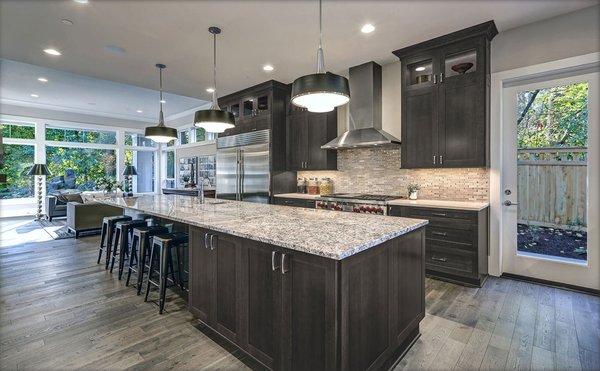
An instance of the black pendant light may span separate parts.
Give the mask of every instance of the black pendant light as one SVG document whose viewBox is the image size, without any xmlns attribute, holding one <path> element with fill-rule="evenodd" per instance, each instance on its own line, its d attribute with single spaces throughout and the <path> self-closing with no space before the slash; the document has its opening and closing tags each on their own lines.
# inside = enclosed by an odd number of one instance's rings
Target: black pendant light
<svg viewBox="0 0 600 371">
<path fill-rule="evenodd" d="M 167 67 L 163 64 L 156 64 L 156 67 L 159 68 L 160 100 L 160 106 L 159 121 L 157 126 L 146 127 L 144 136 L 158 143 L 167 143 L 177 138 L 177 129 L 168 127 L 164 125 L 163 104 L 162 77 L 162 70 Z"/>
<path fill-rule="evenodd" d="M 195 126 L 203 128 L 206 132 L 217 133 L 221 133 L 235 126 L 235 116 L 230 112 L 221 110 L 218 104 L 217 94 L 216 73 L 216 35 L 221 33 L 221 29 L 214 26 L 207 29 L 213 36 L 213 89 L 212 103 L 210 109 L 196 111 L 194 120 Z"/>
<path fill-rule="evenodd" d="M 322 5 L 321 0 L 319 0 L 319 45 L 317 53 L 317 73 L 303 76 L 295 80 L 292 85 L 291 100 L 294 105 L 305 108 L 311 112 L 330 112 L 336 107 L 343 105 L 349 102 L 350 96 L 349 82 L 345 77 L 331 73 L 325 71 L 322 44 Z"/>
</svg>

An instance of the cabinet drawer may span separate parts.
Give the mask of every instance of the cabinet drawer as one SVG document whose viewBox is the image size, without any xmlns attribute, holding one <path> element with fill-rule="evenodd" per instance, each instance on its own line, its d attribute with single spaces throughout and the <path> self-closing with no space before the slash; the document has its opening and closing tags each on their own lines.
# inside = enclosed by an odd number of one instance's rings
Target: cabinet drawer
<svg viewBox="0 0 600 371">
<path fill-rule="evenodd" d="M 469 230 L 467 230 L 452 228 L 436 225 L 436 223 L 432 223 L 427 226 L 426 231 L 426 238 L 429 239 L 461 246 L 459 247 L 463 249 L 474 249 L 477 243 L 477 239 L 476 228 L 471 226 Z"/>
<path fill-rule="evenodd" d="M 444 272 L 457 275 L 468 276 L 472 276 L 477 274 L 477 257 L 476 253 L 468 251 L 435 245 L 430 243 L 426 243 L 426 268 L 429 270 Z"/>
</svg>

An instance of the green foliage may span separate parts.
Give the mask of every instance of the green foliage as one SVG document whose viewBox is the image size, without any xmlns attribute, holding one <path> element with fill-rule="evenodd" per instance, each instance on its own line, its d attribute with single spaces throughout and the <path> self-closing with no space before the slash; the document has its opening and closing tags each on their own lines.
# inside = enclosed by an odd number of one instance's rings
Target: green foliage
<svg viewBox="0 0 600 371">
<path fill-rule="evenodd" d="M 97 180 L 107 177 L 114 179 L 116 174 L 116 158 L 114 150 L 81 148 L 61 147 L 54 147 L 48 146 L 46 150 L 47 164 L 53 176 L 64 176 L 67 169 L 73 169 L 76 176 L 76 182 L 79 188 L 83 190 L 93 190 L 96 186 Z"/>
<path fill-rule="evenodd" d="M 517 97 L 517 116 L 520 121 L 518 125 L 518 148 L 561 147 L 587 147 L 588 115 L 588 83 L 580 83 L 530 91 L 520 92 Z"/>
<path fill-rule="evenodd" d="M 109 131 L 91 131 L 76 129 L 69 129 L 46 127 L 46 140 L 59 141 L 89 143 L 110 144 L 116 144 L 116 133 Z"/>
<path fill-rule="evenodd" d="M 206 138 L 206 132 L 204 128 L 197 127 L 195 128 L 196 136 L 196 142 L 200 142 L 205 140 Z"/>
<path fill-rule="evenodd" d="M 12 198 L 33 197 L 33 191 L 32 177 L 26 174 L 34 163 L 34 146 L 30 145 L 2 144 L 4 154 L 2 164 L 0 168 L 0 173 L 7 175 L 7 183 L 0 186 L 0 198 Z"/>
<path fill-rule="evenodd" d="M 105 177 L 101 178 L 96 181 L 96 185 L 98 188 L 103 190 L 107 192 L 110 192 L 117 189 L 118 188 L 123 189 L 123 184 L 115 179 L 111 177 Z"/>
<path fill-rule="evenodd" d="M 35 139 L 35 127 L 31 126 L 10 124 L 4 123 L 0 123 L 0 129 L 2 132 L 2 137 L 7 138 L 32 139 Z"/>
</svg>

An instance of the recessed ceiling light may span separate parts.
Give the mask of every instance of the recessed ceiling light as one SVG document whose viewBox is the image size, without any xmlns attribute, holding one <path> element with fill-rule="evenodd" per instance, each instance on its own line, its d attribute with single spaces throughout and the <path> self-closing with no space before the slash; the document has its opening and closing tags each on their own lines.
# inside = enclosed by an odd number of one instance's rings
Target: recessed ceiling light
<svg viewBox="0 0 600 371">
<path fill-rule="evenodd" d="M 416 66 L 415 71 L 420 72 L 425 70 L 426 68 L 422 66 L 418 67 L 417 68 Z"/>
<path fill-rule="evenodd" d="M 214 88 L 208 88 L 205 90 L 209 93 L 213 93 L 215 91 Z"/>
<path fill-rule="evenodd" d="M 89 0 L 72 0 L 75 2 L 81 4 L 88 4 L 89 2 Z"/>
<path fill-rule="evenodd" d="M 35 98 L 39 98 L 39 95 L 37 94 L 30 94 L 31 97 Z"/>
<path fill-rule="evenodd" d="M 263 66 L 263 70 L 267 72 L 273 71 L 274 69 L 275 68 L 271 65 L 267 64 Z"/>
<path fill-rule="evenodd" d="M 165 104 L 166 102 L 166 100 L 162 99 L 164 100 L 160 100 L 160 103 Z"/>
<path fill-rule="evenodd" d="M 74 23 L 74 22 L 68 19 L 61 19 L 61 23 L 65 25 L 73 25 Z"/>
<path fill-rule="evenodd" d="M 142 110 L 138 110 L 135 112 L 139 113 L 143 113 L 143 111 Z"/>
<path fill-rule="evenodd" d="M 54 56 L 61 56 L 62 54 L 61 52 L 55 49 L 51 48 L 44 49 L 44 51 L 47 54 Z"/>
<path fill-rule="evenodd" d="M 37 80 L 44 83 L 48 82 L 48 79 L 44 77 L 39 77 Z"/>
<path fill-rule="evenodd" d="M 368 23 L 366 24 L 364 24 L 361 28 L 361 32 L 367 34 L 372 32 L 376 29 L 375 28 L 372 24 Z"/>
</svg>

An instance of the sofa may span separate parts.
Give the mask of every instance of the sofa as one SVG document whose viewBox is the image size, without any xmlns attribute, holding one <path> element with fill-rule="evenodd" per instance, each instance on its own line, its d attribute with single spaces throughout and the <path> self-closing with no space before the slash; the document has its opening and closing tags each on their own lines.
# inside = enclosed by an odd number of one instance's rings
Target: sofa
<svg viewBox="0 0 600 371">
<path fill-rule="evenodd" d="M 102 226 L 103 217 L 112 216 L 123 215 L 123 209 L 118 207 L 107 205 L 93 201 L 81 202 L 72 201 L 67 203 L 66 207 L 67 223 L 67 228 L 75 233 L 75 238 L 78 238 L 81 232 L 100 230 Z"/>
</svg>

